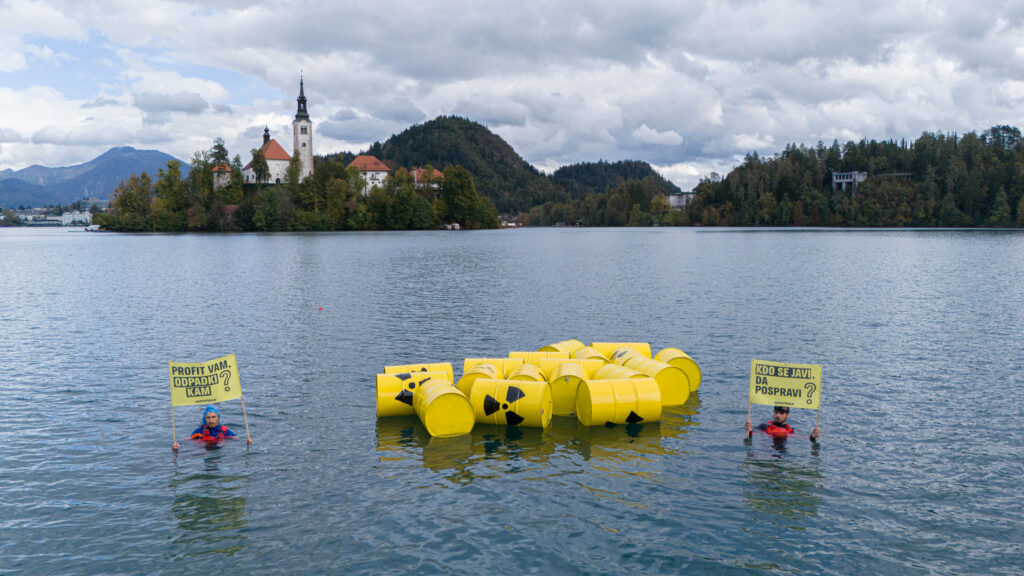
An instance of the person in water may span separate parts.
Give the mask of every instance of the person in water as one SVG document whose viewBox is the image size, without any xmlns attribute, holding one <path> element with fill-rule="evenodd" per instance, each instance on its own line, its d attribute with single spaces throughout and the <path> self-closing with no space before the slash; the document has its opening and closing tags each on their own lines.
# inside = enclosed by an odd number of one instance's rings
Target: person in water
<svg viewBox="0 0 1024 576">
<path fill-rule="evenodd" d="M 756 429 L 764 432 L 776 438 L 785 438 L 795 434 L 794 428 L 787 423 L 789 412 L 789 408 L 784 406 L 774 406 L 773 417 L 771 421 L 758 425 Z M 820 431 L 819 427 L 815 426 L 810 436 L 811 442 L 816 442 L 820 435 Z M 748 418 L 744 425 L 749 437 L 755 428 L 752 424 L 751 420 Z"/>
<path fill-rule="evenodd" d="M 210 405 L 204 409 L 202 424 L 192 433 L 191 438 L 195 440 L 203 441 L 207 443 L 216 443 L 228 438 L 237 438 L 236 434 L 225 425 L 220 424 L 220 414 L 218 409 L 214 406 Z M 176 451 L 180 446 L 178 442 L 174 442 L 172 449 Z M 252 444 L 251 438 L 246 443 Z"/>
</svg>

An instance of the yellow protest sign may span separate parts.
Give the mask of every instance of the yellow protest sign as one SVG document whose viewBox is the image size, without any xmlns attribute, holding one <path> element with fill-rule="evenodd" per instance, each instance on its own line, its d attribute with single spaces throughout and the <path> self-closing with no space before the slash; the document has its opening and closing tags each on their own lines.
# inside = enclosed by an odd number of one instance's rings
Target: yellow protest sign
<svg viewBox="0 0 1024 576">
<path fill-rule="evenodd" d="M 753 359 L 751 363 L 750 390 L 750 404 L 775 405 L 795 408 L 818 409 L 820 404 L 822 365 L 792 364 Z"/>
<path fill-rule="evenodd" d="M 215 403 L 241 398 L 241 389 L 237 364 L 235 354 L 200 363 L 169 362 L 172 406 L 188 406 Z"/>
</svg>

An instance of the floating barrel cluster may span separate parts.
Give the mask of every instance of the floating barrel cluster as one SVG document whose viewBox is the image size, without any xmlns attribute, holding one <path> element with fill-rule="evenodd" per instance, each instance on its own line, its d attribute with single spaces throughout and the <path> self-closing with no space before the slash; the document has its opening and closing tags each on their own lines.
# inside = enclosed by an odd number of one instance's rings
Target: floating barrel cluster
<svg viewBox="0 0 1024 576">
<path fill-rule="evenodd" d="M 420 364 L 389 366 L 376 379 L 378 417 L 417 415 L 431 436 L 455 436 L 469 433 L 476 423 L 546 428 L 553 416 L 574 416 L 585 426 L 650 422 L 660 419 L 662 407 L 682 405 L 701 384 L 701 370 L 691 357 L 678 348 L 666 348 L 652 356 L 650 344 L 643 342 L 592 342 L 589 346 L 578 340 L 568 340 L 541 347 L 537 352 L 510 352 L 506 358 L 465 358 L 462 375 L 456 382 L 451 363 Z"/>
</svg>

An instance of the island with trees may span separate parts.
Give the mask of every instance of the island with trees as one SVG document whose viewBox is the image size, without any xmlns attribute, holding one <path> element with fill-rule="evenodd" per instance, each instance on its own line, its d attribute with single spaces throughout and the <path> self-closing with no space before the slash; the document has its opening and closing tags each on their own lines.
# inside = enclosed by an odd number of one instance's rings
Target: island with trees
<svg viewBox="0 0 1024 576">
<path fill-rule="evenodd" d="M 713 173 L 685 194 L 645 162 L 633 161 L 583 163 L 565 166 L 548 176 L 529 165 L 503 140 L 478 123 L 455 117 L 440 117 L 368 148 L 394 169 L 382 185 L 366 191 L 358 171 L 347 167 L 354 155 L 346 153 L 317 158 L 314 175 L 299 182 L 299 162 L 294 159 L 282 184 L 242 184 L 240 157 L 229 158 L 222 141 L 194 155 L 185 176 L 180 164 L 172 161 L 153 178 L 144 174 L 125 179 L 113 194 L 110 211 L 95 218 L 109 230 L 149 231 L 403 230 L 436 228 L 454 222 L 467 229 L 494 228 L 501 219 L 531 225 L 638 226 L 1007 227 L 1024 227 L 1024 139 L 1017 127 L 1001 126 L 962 135 L 926 133 L 913 141 L 866 140 L 808 146 L 792 144 L 770 158 L 751 153 L 724 177 Z M 420 186 L 403 166 L 422 166 L 427 173 L 443 169 L 443 184 Z M 224 163 L 232 168 L 230 184 L 219 188 L 213 186 L 213 169 Z M 836 185 L 836 174 L 857 174 L 856 186 Z M 259 151 L 254 151 L 253 168 L 260 171 Z M 686 203 L 668 201 L 685 196 Z"/>
</svg>

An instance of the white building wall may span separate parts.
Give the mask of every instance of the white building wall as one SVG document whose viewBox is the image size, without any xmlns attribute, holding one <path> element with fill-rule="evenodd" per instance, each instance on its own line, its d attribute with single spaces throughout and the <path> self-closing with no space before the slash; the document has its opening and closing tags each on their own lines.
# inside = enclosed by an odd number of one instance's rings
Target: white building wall
<svg viewBox="0 0 1024 576">
<path fill-rule="evenodd" d="M 385 178 L 387 177 L 388 173 L 387 171 L 364 171 L 359 173 L 365 182 L 363 190 L 363 196 L 368 195 L 370 190 L 371 190 L 375 187 L 383 187 Z"/>
<path fill-rule="evenodd" d="M 293 140 L 295 148 L 293 154 L 297 154 L 301 162 L 300 181 L 312 175 L 313 171 L 313 154 L 312 123 L 308 121 L 297 120 L 293 122 Z"/>
<path fill-rule="evenodd" d="M 269 171 L 269 176 L 266 183 L 272 184 L 279 183 L 285 183 L 286 179 L 289 162 L 282 160 L 267 160 Z M 243 170 L 243 179 L 246 184 L 256 184 L 255 171 L 251 167 Z"/>
</svg>

